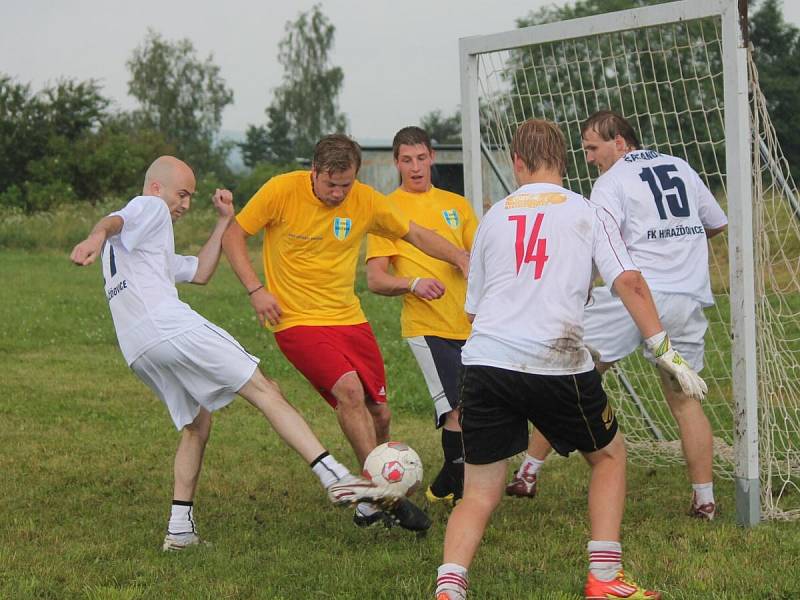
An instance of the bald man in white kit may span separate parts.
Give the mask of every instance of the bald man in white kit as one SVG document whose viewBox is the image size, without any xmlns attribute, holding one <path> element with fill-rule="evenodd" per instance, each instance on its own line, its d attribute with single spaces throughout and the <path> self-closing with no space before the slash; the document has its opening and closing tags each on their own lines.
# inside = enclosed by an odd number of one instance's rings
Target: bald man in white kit
<svg viewBox="0 0 800 600">
<path fill-rule="evenodd" d="M 230 191 L 217 189 L 212 199 L 218 216 L 216 225 L 197 257 L 175 255 L 173 225 L 189 208 L 195 189 L 195 177 L 189 165 L 174 157 L 163 156 L 155 160 L 146 172 L 142 195 L 132 199 L 125 207 L 99 220 L 85 240 L 75 246 L 70 257 L 74 264 L 85 267 L 101 257 L 105 288 L 120 348 L 132 371 L 163 400 L 177 429 L 182 431 L 174 462 L 174 490 L 171 514 L 162 550 L 180 550 L 200 543 L 193 515 L 193 502 L 212 419 L 211 413 L 229 404 L 237 393 L 261 411 L 282 439 L 308 462 L 334 504 L 350 504 L 367 499 L 389 507 L 396 501 L 387 490 L 353 475 L 326 451 L 301 416 L 284 398 L 275 382 L 264 377 L 258 367 L 259 359 L 248 353 L 230 334 L 206 320 L 179 299 L 175 284 L 185 282 L 205 285 L 215 272 L 220 256 L 222 235 L 235 214 Z"/>
</svg>

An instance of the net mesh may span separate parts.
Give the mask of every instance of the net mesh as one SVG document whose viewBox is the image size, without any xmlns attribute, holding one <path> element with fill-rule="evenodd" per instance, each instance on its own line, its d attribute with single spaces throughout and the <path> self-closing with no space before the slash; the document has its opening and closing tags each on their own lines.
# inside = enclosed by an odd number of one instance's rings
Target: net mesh
<svg viewBox="0 0 800 600">
<path fill-rule="evenodd" d="M 723 59 L 720 18 L 709 18 L 538 44 L 477 55 L 481 144 L 498 166 L 506 187 L 513 189 L 512 167 L 508 148 L 517 125 L 530 118 L 545 118 L 557 122 L 568 140 L 567 187 L 589 196 L 594 174 L 587 165 L 581 148 L 580 125 L 594 111 L 609 108 L 625 115 L 640 134 L 643 146 L 686 159 L 699 173 L 727 212 L 723 95 Z M 800 211 L 796 190 L 769 119 L 766 102 L 758 86 L 756 67 L 749 61 L 753 141 L 754 225 L 756 253 L 760 471 L 762 487 L 762 512 L 767 519 L 800 517 L 800 392 L 800 291 L 798 285 L 800 266 Z M 639 351 L 618 363 L 604 379 L 624 432 L 632 461 L 655 465 L 682 461 L 679 432 L 662 394 L 659 376 Z M 731 346 L 728 249 L 725 233 L 710 240 L 709 265 L 715 304 L 705 311 L 709 322 L 703 376 L 710 388 L 704 407 L 714 432 L 716 475 L 731 478 L 734 471 L 734 425 L 731 385 Z"/>
</svg>

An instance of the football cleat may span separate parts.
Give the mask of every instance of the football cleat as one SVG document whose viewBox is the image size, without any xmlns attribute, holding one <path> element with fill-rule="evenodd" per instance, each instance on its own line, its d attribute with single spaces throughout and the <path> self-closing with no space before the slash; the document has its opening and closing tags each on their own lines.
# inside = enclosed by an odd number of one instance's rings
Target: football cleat
<svg viewBox="0 0 800 600">
<path fill-rule="evenodd" d="M 443 496 L 439 496 L 434 493 L 431 486 L 429 486 L 426 491 L 425 495 L 428 502 L 432 504 L 437 503 L 441 503 L 445 504 L 449 506 L 453 506 L 457 501 L 454 491 Z"/>
<path fill-rule="evenodd" d="M 389 508 L 395 505 L 399 498 L 386 485 L 380 486 L 366 479 L 351 475 L 347 475 L 327 488 L 328 498 L 333 504 L 339 506 L 350 505 L 360 502 L 370 502 L 376 504 L 382 508 Z"/>
<path fill-rule="evenodd" d="M 689 516 L 695 518 L 703 520 L 712 521 L 716 515 L 716 504 L 713 502 L 697 505 L 695 501 L 696 496 L 693 492 L 692 501 L 688 513 Z"/>
<path fill-rule="evenodd" d="M 435 600 L 466 600 L 466 594 L 459 593 L 452 591 L 442 591 L 437 594 Z"/>
<path fill-rule="evenodd" d="M 452 465 L 449 469 L 447 465 L 442 468 L 426 491 L 425 496 L 429 503 L 442 503 L 452 507 L 463 497 L 463 463 L 458 465 Z M 458 467 L 462 468 L 459 470 L 454 470 Z"/>
<path fill-rule="evenodd" d="M 192 532 L 175 534 L 169 533 L 165 536 L 162 548 L 163 551 L 179 551 L 191 546 L 202 545 L 210 545 L 209 543 L 204 541 L 194 532 Z"/>
<path fill-rule="evenodd" d="M 353 523 L 360 528 L 368 528 L 377 524 L 382 524 L 388 528 L 394 524 L 391 518 L 383 511 L 377 511 L 369 515 L 363 515 L 357 508 L 353 516 Z"/>
<path fill-rule="evenodd" d="M 537 481 L 537 475 L 523 472 L 517 471 L 505 489 L 506 495 L 511 496 L 532 498 L 536 495 Z"/>
<path fill-rule="evenodd" d="M 403 497 L 398 500 L 394 505 L 386 510 L 386 512 L 394 523 L 407 530 L 420 532 L 428 530 L 431 527 L 432 521 L 423 511 L 407 498 Z"/>
<path fill-rule="evenodd" d="M 617 574 L 616 578 L 609 581 L 603 581 L 594 577 L 590 571 L 585 587 L 585 600 L 611 600 L 616 599 L 639 600 L 661 600 L 661 595 L 659 592 L 645 589 L 640 586 L 625 576 L 621 569 Z"/>
</svg>

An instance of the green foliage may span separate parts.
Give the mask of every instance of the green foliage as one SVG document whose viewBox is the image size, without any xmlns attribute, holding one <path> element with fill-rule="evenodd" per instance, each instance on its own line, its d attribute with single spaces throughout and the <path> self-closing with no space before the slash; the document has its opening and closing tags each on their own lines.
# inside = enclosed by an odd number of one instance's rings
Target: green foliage
<svg viewBox="0 0 800 600">
<path fill-rule="evenodd" d="M 265 126 L 260 126 L 248 125 L 246 132 L 246 137 L 244 142 L 237 144 L 241 150 L 243 161 L 248 168 L 252 168 L 260 162 L 269 160 L 270 156 L 270 140 L 267 130 Z"/>
<path fill-rule="evenodd" d="M 127 63 L 131 77 L 128 83 L 129 93 L 141 103 L 137 114 L 144 126 L 161 132 L 167 141 L 175 146 L 179 155 L 198 171 L 215 170 L 221 172 L 226 169 L 225 162 L 230 146 L 216 144 L 224 108 L 233 102 L 233 91 L 227 86 L 210 54 L 205 60 L 198 59 L 191 40 L 185 39 L 174 42 L 167 41 L 157 32 L 150 30 L 142 45 L 137 48 Z"/>
<path fill-rule="evenodd" d="M 528 16 L 517 19 L 517 27 L 523 27 L 572 19 L 628 9 L 636 8 L 668 2 L 674 0 L 578 0 L 572 4 L 568 3 L 561 6 L 551 5 L 543 7 L 536 11 L 531 12 Z"/>
<path fill-rule="evenodd" d="M 426 131 L 434 143 L 441 144 L 461 144 L 461 115 L 459 110 L 449 117 L 444 117 L 441 110 L 435 110 L 428 113 L 421 118 L 420 127 Z"/>
<path fill-rule="evenodd" d="M 29 212 L 44 211 L 63 204 L 81 201 L 97 202 L 108 196 L 130 196 L 140 191 L 142 175 L 155 156 L 174 152 L 174 147 L 166 143 L 162 135 L 125 114 L 108 114 L 110 101 L 101 94 L 97 83 L 92 80 L 83 82 L 63 80 L 34 94 L 27 85 L 16 83 L 6 77 L 0 77 L 0 208 L 20 208 Z"/>
<path fill-rule="evenodd" d="M 283 81 L 274 92 L 274 98 L 266 110 L 267 122 L 263 127 L 249 127 L 247 140 L 240 146 L 251 167 L 260 162 L 290 163 L 301 157 L 310 158 L 318 138 L 330 133 L 343 132 L 347 125 L 346 116 L 338 110 L 338 99 L 344 79 L 343 69 L 329 65 L 329 56 L 333 47 L 335 28 L 316 4 L 309 11 L 301 13 L 295 21 L 287 22 L 284 37 L 279 44 L 278 60 L 284 69 Z"/>
<path fill-rule="evenodd" d="M 760 84 L 765 96 L 771 119 L 795 180 L 800 179 L 800 141 L 796 133 L 800 130 L 800 29 L 784 20 L 780 0 L 764 0 L 750 19 L 750 40 L 754 47 L 754 59 L 758 69 Z"/>
</svg>

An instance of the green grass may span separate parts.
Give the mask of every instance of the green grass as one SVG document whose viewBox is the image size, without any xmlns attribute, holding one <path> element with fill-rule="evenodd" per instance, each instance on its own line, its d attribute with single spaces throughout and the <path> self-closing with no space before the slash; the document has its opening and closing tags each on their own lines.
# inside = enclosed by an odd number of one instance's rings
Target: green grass
<svg viewBox="0 0 800 600">
<path fill-rule="evenodd" d="M 77 269 L 68 264 L 65 252 L 4 250 L 0 262 L 0 559 L 0 599 L 40 599 L 141 600 L 150 599 L 430 598 L 442 548 L 447 512 L 433 507 L 434 526 L 427 538 L 419 539 L 401 530 L 360 531 L 352 525 L 350 512 L 330 507 L 312 473 L 277 438 L 254 409 L 239 400 L 217 416 L 195 505 L 199 527 L 214 546 L 169 556 L 158 551 L 169 511 L 172 457 L 178 437 L 163 407 L 131 373 L 118 351 L 97 268 Z M 800 523 L 766 523 L 749 531 L 735 525 L 732 484 L 721 481 L 717 493 L 724 512 L 714 524 L 696 523 L 683 515 L 688 499 L 686 476 L 680 466 L 651 469 L 630 465 L 627 511 L 623 528 L 626 568 L 638 579 L 667 593 L 666 598 L 800 598 L 797 563 L 800 552 Z M 540 496 L 534 501 L 505 501 L 496 513 L 472 569 L 472 599 L 579 599 L 585 575 L 587 469 L 580 458 L 552 459 L 545 468 Z M 356 466 L 331 411 L 278 352 L 270 335 L 258 329 L 244 293 L 225 264 L 207 288 L 182 287 L 182 297 L 261 357 L 263 370 L 276 379 L 328 448 L 351 467 Z M 364 295 L 362 281 L 358 287 L 386 358 L 393 413 L 393 437 L 409 442 L 421 454 L 429 479 L 438 468 L 440 453 L 423 382 L 399 333 L 399 301 Z M 196 239 L 211 224 L 200 222 Z"/>
</svg>

